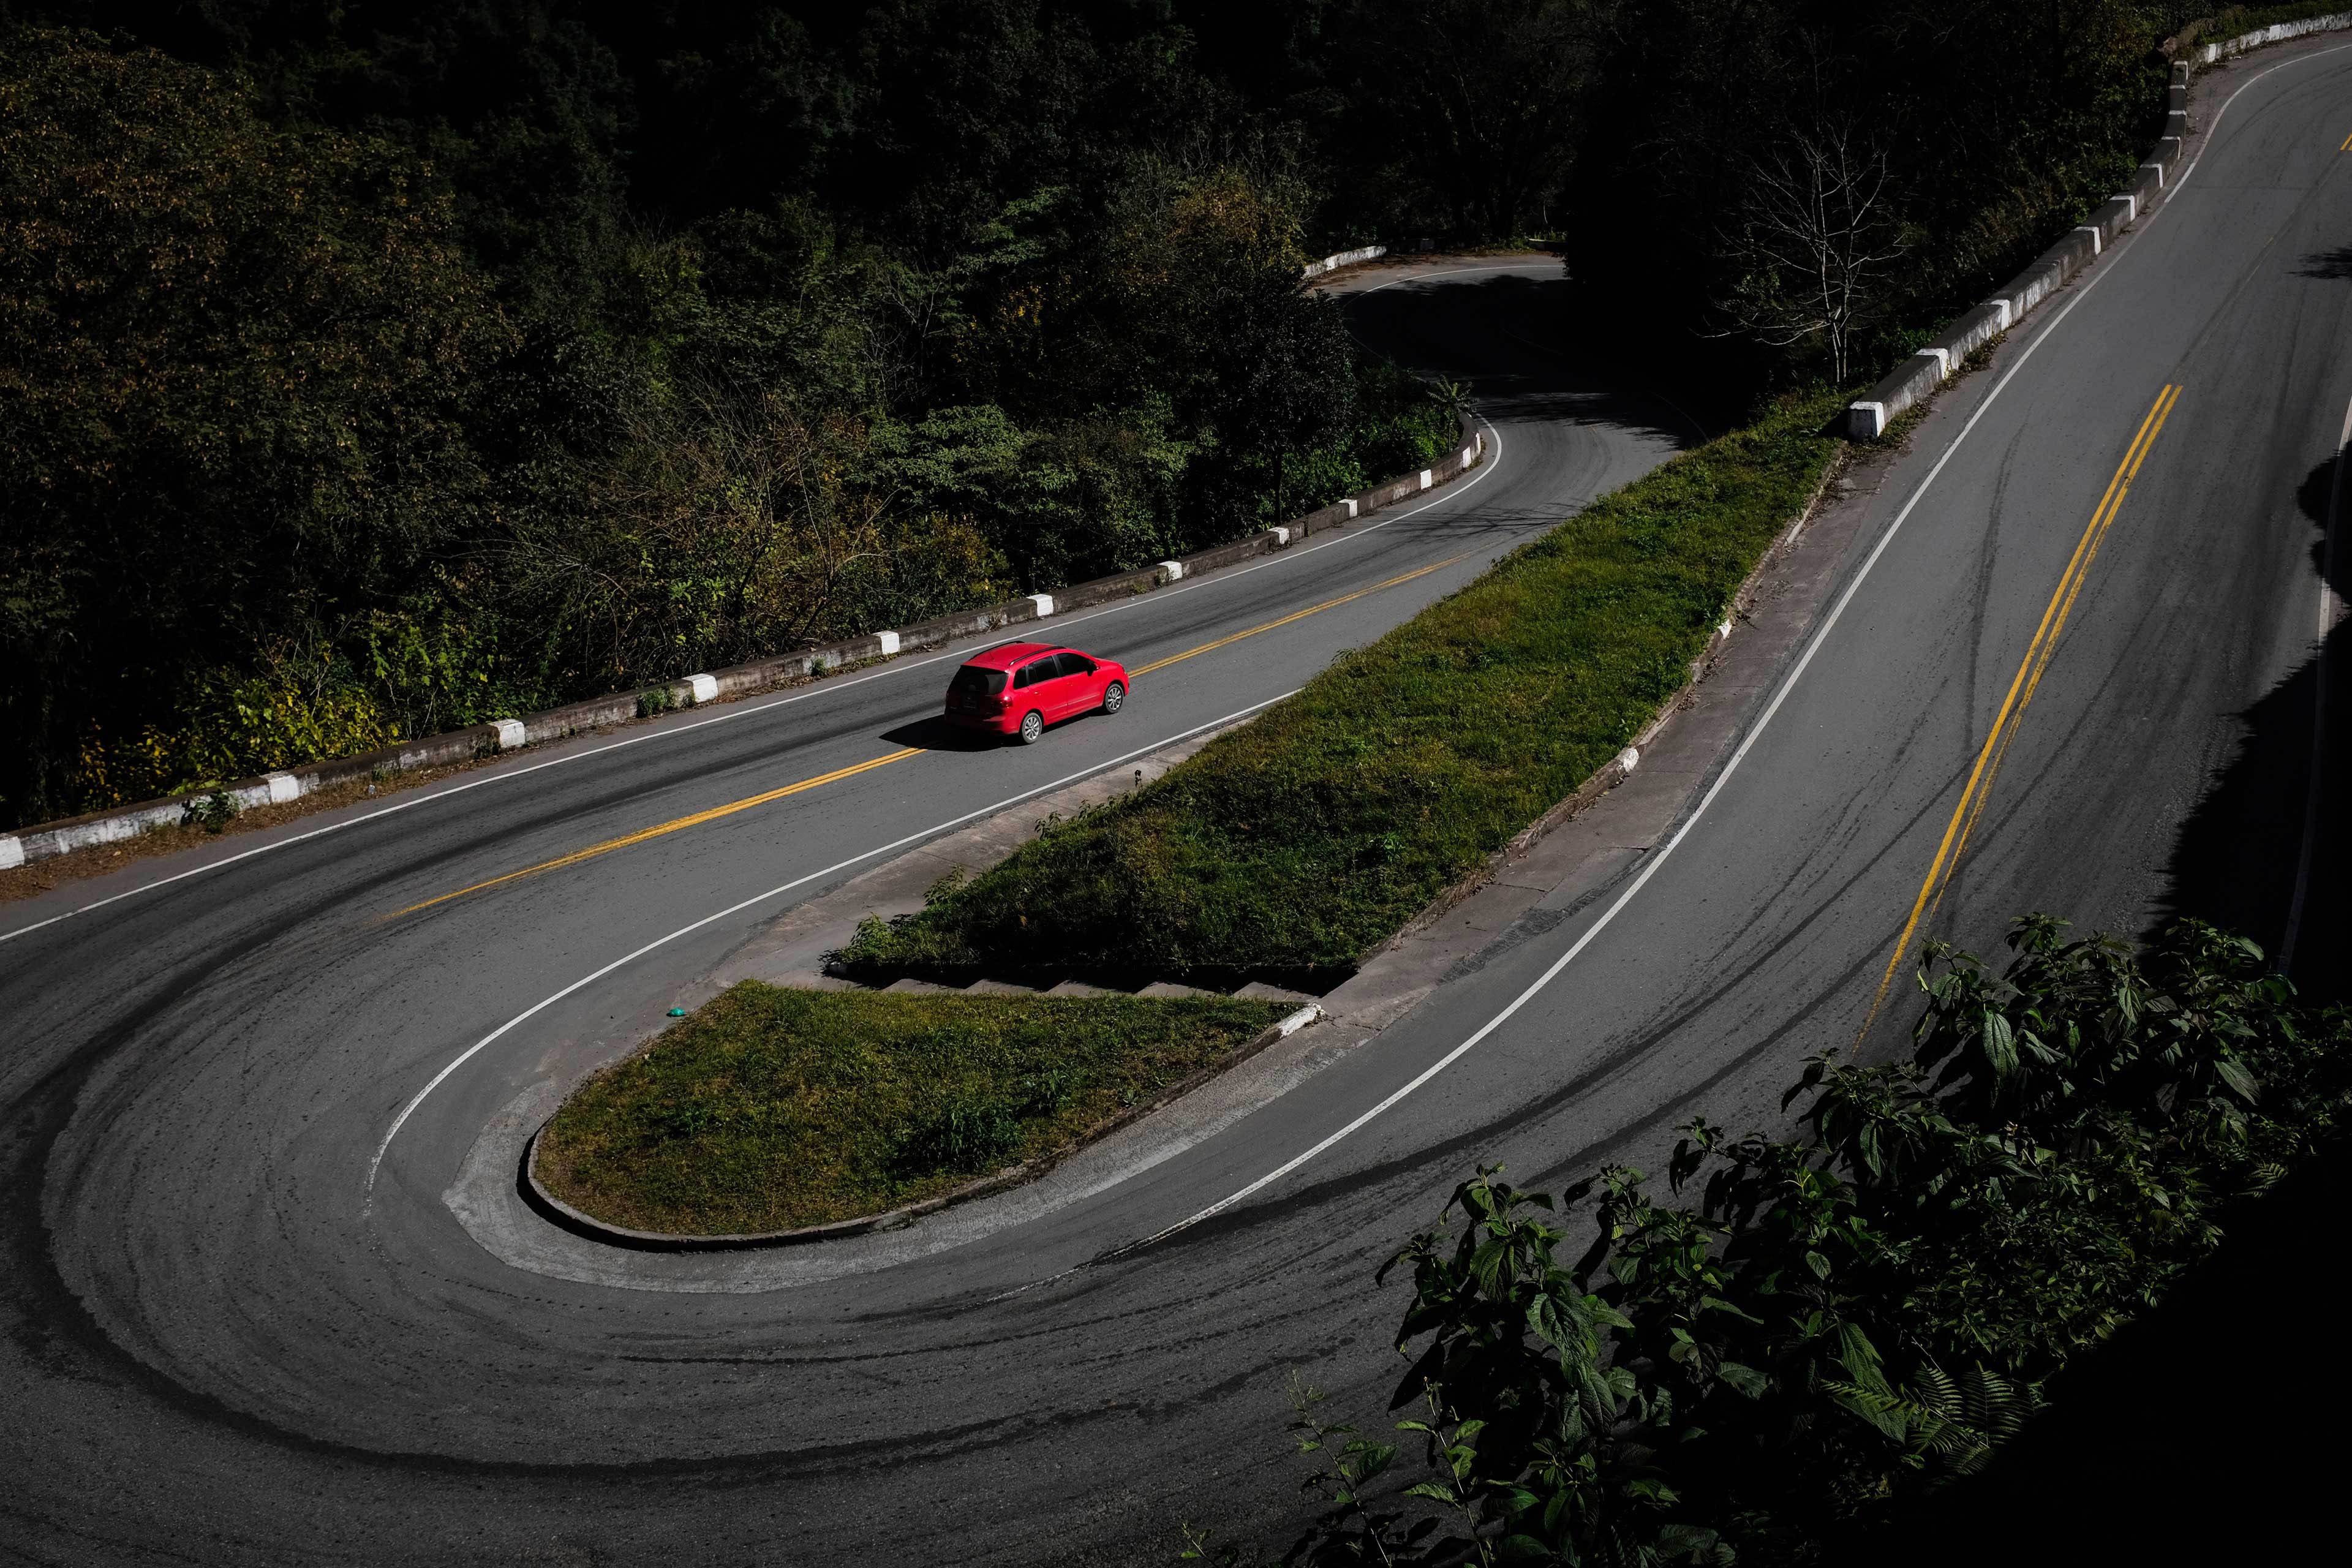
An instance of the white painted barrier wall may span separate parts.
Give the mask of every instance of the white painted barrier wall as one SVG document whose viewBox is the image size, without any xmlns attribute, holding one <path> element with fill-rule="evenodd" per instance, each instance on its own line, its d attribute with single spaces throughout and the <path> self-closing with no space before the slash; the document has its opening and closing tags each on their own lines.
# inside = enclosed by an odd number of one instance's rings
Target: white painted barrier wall
<svg viewBox="0 0 2352 1568">
<path fill-rule="evenodd" d="M 1387 254 L 1387 247 L 1380 244 L 1335 254 L 1302 267 L 1302 278 L 1310 279 L 1327 274 L 1342 267 L 1376 258 Z"/>
</svg>

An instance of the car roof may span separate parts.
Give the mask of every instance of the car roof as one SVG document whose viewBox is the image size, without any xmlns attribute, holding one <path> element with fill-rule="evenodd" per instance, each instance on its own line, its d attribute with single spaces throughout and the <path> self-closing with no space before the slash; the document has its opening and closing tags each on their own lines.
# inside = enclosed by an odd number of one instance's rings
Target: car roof
<svg viewBox="0 0 2352 1568">
<path fill-rule="evenodd" d="M 1063 645 L 1023 641 L 1007 644 L 982 651 L 966 661 L 966 666 L 999 669 L 1009 669 L 1023 663 L 1034 655 L 1059 650 Z"/>
</svg>

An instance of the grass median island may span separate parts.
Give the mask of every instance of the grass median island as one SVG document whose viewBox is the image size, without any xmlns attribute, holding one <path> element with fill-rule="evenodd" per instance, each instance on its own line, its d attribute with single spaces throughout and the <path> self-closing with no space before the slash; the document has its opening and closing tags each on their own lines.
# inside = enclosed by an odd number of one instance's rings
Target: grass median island
<svg viewBox="0 0 2352 1568">
<path fill-rule="evenodd" d="M 593 1078 L 563 1104 L 540 1141 L 535 1173 L 550 1193 L 585 1214 L 625 1228 L 689 1236 L 772 1232 L 857 1217 L 940 1194 L 1007 1165 L 1066 1150 L 1103 1121 L 1227 1057 L 1287 1012 L 1283 1005 L 1230 998 L 1055 998 L 806 992 L 742 982 L 635 1055 Z"/>
<path fill-rule="evenodd" d="M 942 887 L 921 913 L 891 925 L 870 921 L 841 956 L 851 973 L 1014 974 L 1046 967 L 1164 978 L 1240 970 L 1306 972 L 1343 968 L 1579 785 L 1627 743 L 1686 679 L 1747 574 L 1817 486 L 1840 446 L 1822 430 L 1844 399 L 1824 392 L 1787 401 L 1754 425 L 1678 457 L 1504 559 L 1480 579 L 1314 678 L 1303 691 L 1145 787 L 1052 828 L 970 882 Z"/>
</svg>

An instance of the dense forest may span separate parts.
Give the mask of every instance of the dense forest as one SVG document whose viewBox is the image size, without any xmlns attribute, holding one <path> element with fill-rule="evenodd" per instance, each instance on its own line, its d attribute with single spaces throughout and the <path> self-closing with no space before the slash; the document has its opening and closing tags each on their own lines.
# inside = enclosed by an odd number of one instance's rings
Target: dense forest
<svg viewBox="0 0 2352 1568">
<path fill-rule="evenodd" d="M 1244 11 L 1164 0 L 953 0 L 630 6 L 588 0 L 0 0 L 0 822 L 31 822 L 482 720 L 1066 582 L 1220 542 L 1423 460 L 1453 429 L 1444 397 L 1356 348 L 1333 306 L 1298 288 L 1301 261 L 1354 243 L 1559 241 L 1570 287 L 1606 307 L 1582 349 L 1753 396 L 1790 383 L 1865 377 L 2121 182 L 2162 116 L 2163 43 L 2197 8 L 2109 0 L 1900 0 L 1869 10 L 1793 0 L 1277 0 Z M 1824 332 L 1794 306 L 1770 195 L 1828 172 L 1865 257 L 1850 316 Z"/>
</svg>

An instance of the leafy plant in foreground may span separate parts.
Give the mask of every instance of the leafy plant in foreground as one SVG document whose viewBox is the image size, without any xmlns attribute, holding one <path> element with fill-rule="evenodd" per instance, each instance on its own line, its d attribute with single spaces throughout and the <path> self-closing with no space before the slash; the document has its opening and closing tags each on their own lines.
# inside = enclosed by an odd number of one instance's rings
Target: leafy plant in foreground
<svg viewBox="0 0 2352 1568">
<path fill-rule="evenodd" d="M 1864 1066 L 1816 1056 L 1783 1101 L 1801 1108 L 1799 1135 L 1731 1137 L 1700 1119 L 1689 1125 L 1668 1170 L 1681 1205 L 1654 1201 L 1640 1171 L 1612 1167 L 1560 1195 L 1593 1215 L 1594 1240 L 1572 1267 L 1560 1264 L 1553 1198 L 1513 1189 L 1486 1168 L 1454 1192 L 1458 1224 L 1419 1234 L 1400 1254 L 1415 1284 L 1397 1342 L 1413 1359 L 1391 1405 L 1423 1407 L 1399 1428 L 1423 1439 L 1427 1479 L 1389 1490 L 1374 1485 L 1396 1450 L 1353 1436 L 1321 1481 L 1332 1506 L 1285 1560 L 1302 1563 L 1528 1561 L 1583 1564 L 1811 1561 L 1837 1531 L 1897 1498 L 1976 1472 L 2040 1409 L 2049 1376 L 2145 1308 L 2218 1242 L 2226 1205 L 2263 1190 L 2334 1133 L 2347 1095 L 2352 1018 L 2299 1008 L 2253 943 L 2184 921 L 2145 954 L 2104 935 L 2069 942 L 2060 921 L 2029 915 L 2014 924 L 2005 969 L 1932 943 L 1920 978 L 1927 1003 L 1909 1060 Z"/>
</svg>

